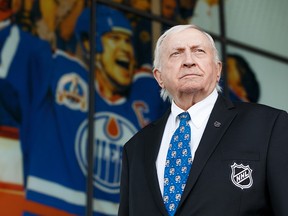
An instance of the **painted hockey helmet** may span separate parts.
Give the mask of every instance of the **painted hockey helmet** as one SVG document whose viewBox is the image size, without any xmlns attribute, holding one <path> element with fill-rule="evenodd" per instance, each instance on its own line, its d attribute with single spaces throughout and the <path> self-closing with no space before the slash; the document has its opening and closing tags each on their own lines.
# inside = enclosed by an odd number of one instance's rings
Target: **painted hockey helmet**
<svg viewBox="0 0 288 216">
<path fill-rule="evenodd" d="M 132 35 L 132 29 L 128 19 L 119 11 L 104 5 L 97 4 L 96 11 L 96 34 L 95 38 L 96 42 L 96 52 L 98 53 L 103 51 L 101 40 L 102 35 L 108 32 L 115 31 L 120 31 Z M 89 38 L 90 24 L 90 12 L 91 14 L 90 8 L 86 8 L 82 12 L 77 21 L 75 28 L 75 33 L 78 40 L 82 42 L 83 37 Z"/>
</svg>

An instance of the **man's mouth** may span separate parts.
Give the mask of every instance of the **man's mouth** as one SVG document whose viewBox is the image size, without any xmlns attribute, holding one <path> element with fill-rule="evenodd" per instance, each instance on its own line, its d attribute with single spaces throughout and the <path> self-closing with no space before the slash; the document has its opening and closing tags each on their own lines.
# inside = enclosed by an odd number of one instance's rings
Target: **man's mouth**
<svg viewBox="0 0 288 216">
<path fill-rule="evenodd" d="M 130 62 L 122 60 L 116 60 L 116 64 L 128 70 L 130 65 Z"/>
<path fill-rule="evenodd" d="M 186 74 L 180 77 L 181 78 L 195 77 L 201 76 L 199 74 L 193 73 L 194 74 L 190 73 L 192 74 Z"/>
</svg>

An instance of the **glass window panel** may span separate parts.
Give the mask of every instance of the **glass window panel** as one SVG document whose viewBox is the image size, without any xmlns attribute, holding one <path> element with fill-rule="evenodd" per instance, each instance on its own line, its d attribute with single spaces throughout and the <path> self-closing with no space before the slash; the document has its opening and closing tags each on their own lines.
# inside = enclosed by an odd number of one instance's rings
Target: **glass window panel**
<svg viewBox="0 0 288 216">
<path fill-rule="evenodd" d="M 282 0 L 273 1 L 265 0 L 247 0 L 243 1 L 235 0 L 226 0 L 225 3 L 226 31 L 228 38 L 265 50 L 288 58 L 288 45 L 287 41 L 288 27 L 288 15 L 287 11 L 288 5 L 288 0 Z"/>
</svg>

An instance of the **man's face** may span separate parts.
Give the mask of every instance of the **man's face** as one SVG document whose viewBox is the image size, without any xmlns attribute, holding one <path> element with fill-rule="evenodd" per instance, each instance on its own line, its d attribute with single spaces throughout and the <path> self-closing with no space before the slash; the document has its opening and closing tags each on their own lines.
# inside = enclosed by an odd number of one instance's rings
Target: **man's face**
<svg viewBox="0 0 288 216">
<path fill-rule="evenodd" d="M 140 10 L 146 11 L 150 10 L 151 5 L 150 0 L 131 0 L 130 3 L 132 7 Z"/>
<path fill-rule="evenodd" d="M 162 16 L 163 16 L 167 18 L 173 18 L 177 4 L 176 0 L 162 0 Z"/>
<path fill-rule="evenodd" d="M 186 96 L 193 95 L 200 99 L 204 99 L 206 97 L 212 92 L 220 78 L 221 68 L 221 62 L 216 62 L 211 43 L 207 36 L 198 30 L 196 29 L 190 28 L 171 35 L 165 38 L 162 45 L 162 53 L 160 54 L 161 60 L 161 66 L 160 71 L 154 71 L 155 77 L 162 88 L 166 88 L 173 97 L 176 103 Z"/>
<path fill-rule="evenodd" d="M 113 31 L 103 35 L 101 39 L 102 41 L 103 51 L 100 55 L 100 61 L 104 70 L 107 74 L 106 75 L 112 80 L 116 83 L 121 86 L 125 86 L 130 85 L 133 77 L 134 57 L 134 53 L 132 44 L 131 40 L 131 36 L 125 33 Z"/>
</svg>

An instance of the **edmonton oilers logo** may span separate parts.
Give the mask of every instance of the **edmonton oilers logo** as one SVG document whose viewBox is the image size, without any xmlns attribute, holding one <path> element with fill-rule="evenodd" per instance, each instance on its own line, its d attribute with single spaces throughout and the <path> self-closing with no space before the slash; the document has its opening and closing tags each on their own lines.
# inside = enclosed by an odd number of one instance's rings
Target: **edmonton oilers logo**
<svg viewBox="0 0 288 216">
<path fill-rule="evenodd" d="M 93 180 L 94 186 L 107 193 L 115 194 L 120 192 L 120 183 L 122 160 L 122 152 L 123 146 L 137 131 L 134 125 L 128 120 L 117 114 L 109 112 L 101 112 L 94 115 L 94 137 L 94 169 Z M 84 175 L 87 176 L 87 168 L 88 164 L 87 159 L 88 131 L 88 120 L 85 120 L 80 126 L 77 132 L 75 146 L 75 150 L 78 163 Z"/>
</svg>

